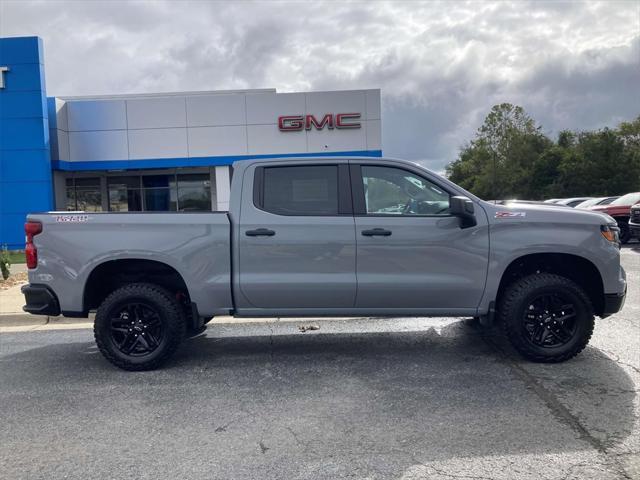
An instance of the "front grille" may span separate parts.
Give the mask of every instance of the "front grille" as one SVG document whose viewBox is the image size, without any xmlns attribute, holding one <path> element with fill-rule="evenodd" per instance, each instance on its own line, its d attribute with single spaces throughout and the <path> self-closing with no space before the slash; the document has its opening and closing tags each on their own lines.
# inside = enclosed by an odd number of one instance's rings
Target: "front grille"
<svg viewBox="0 0 640 480">
<path fill-rule="evenodd" d="M 631 212 L 631 217 L 630 221 L 634 223 L 640 223 L 640 209 L 633 209 Z"/>
</svg>

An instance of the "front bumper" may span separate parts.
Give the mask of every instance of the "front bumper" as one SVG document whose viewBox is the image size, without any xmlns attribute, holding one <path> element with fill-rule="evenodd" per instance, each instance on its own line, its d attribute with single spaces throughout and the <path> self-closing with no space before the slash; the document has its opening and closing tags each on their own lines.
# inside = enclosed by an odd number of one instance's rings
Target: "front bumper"
<svg viewBox="0 0 640 480">
<path fill-rule="evenodd" d="M 629 222 L 629 229 L 632 237 L 640 239 L 640 224 Z"/>
<path fill-rule="evenodd" d="M 625 286 L 625 292 L 618 294 L 605 294 L 604 299 L 604 306 L 602 318 L 607 317 L 618 312 L 623 308 L 626 298 L 627 290 Z"/>
<path fill-rule="evenodd" d="M 43 315 L 56 316 L 60 314 L 60 309 L 58 300 L 54 292 L 50 290 L 47 286 L 28 284 L 22 287 L 21 291 L 25 297 L 26 305 L 23 306 L 23 310 L 26 312 L 37 315 Z"/>
</svg>

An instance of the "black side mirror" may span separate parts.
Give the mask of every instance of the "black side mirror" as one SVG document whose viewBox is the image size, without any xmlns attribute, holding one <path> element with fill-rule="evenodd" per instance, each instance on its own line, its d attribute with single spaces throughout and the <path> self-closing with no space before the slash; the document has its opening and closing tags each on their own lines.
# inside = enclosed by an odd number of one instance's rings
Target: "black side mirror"
<svg viewBox="0 0 640 480">
<path fill-rule="evenodd" d="M 452 196 L 450 199 L 450 206 L 449 211 L 451 215 L 459 217 L 461 220 L 461 228 L 466 228 L 474 226 L 477 224 L 474 212 L 474 204 L 468 197 L 462 196 Z"/>
</svg>

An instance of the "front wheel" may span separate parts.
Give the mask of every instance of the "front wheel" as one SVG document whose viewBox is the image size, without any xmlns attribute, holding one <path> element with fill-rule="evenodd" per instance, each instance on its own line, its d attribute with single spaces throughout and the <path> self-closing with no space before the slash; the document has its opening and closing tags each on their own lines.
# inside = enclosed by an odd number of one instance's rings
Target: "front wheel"
<svg viewBox="0 0 640 480">
<path fill-rule="evenodd" d="M 543 273 L 531 275 L 520 279 L 509 286 L 502 297 L 499 308 L 499 315 L 507 336 L 517 351 L 531 361 L 551 363 L 565 361 L 575 356 L 585 348 L 592 336 L 594 325 L 594 316 L 592 304 L 583 289 L 572 281 L 559 275 Z"/>
<path fill-rule="evenodd" d="M 166 289 L 150 284 L 139 283 L 127 285 L 116 290 L 105 299 L 97 310 L 94 326 L 94 334 L 97 346 L 106 359 L 119 368 L 135 371 L 150 370 L 158 367 L 170 358 L 177 349 L 185 335 L 186 321 L 183 311 L 178 301 Z"/>
</svg>

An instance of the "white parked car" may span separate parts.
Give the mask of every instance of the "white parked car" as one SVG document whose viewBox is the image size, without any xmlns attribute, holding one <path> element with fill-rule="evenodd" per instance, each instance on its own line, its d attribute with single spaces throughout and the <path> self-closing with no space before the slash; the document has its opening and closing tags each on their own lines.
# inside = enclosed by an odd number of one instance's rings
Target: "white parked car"
<svg viewBox="0 0 640 480">
<path fill-rule="evenodd" d="M 575 207 L 579 204 L 584 202 L 584 201 L 593 199 L 593 197 L 574 197 L 572 198 L 562 199 L 554 203 L 561 205 L 563 205 L 576 208 Z"/>
</svg>

